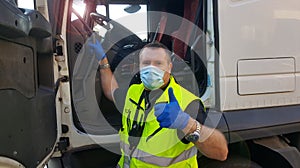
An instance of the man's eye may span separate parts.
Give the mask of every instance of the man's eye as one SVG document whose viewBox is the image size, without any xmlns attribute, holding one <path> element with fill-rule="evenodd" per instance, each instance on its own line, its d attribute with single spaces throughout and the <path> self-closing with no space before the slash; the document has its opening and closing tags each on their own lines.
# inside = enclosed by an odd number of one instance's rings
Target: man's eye
<svg viewBox="0 0 300 168">
<path fill-rule="evenodd" d="M 151 63 L 149 62 L 143 62 L 142 65 L 149 65 Z"/>
<path fill-rule="evenodd" d="M 158 66 L 162 66 L 164 64 L 161 62 L 156 62 L 155 65 Z"/>
</svg>

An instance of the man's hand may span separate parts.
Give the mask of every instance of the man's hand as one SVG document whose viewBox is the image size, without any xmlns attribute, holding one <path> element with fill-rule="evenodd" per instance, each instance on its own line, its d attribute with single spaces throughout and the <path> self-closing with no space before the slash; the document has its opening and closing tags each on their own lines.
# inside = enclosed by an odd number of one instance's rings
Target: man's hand
<svg viewBox="0 0 300 168">
<path fill-rule="evenodd" d="M 97 36 L 93 34 L 88 40 L 87 42 L 87 46 L 91 53 L 95 54 L 96 57 L 98 61 L 100 61 L 106 57 L 106 55 L 103 49 L 101 44 L 96 37 Z"/>
<path fill-rule="evenodd" d="M 156 118 L 157 116 L 157 121 L 159 122 L 161 127 L 167 128 L 178 129 L 183 130 L 187 125 L 188 121 L 190 117 L 188 114 L 182 111 L 175 96 L 174 97 L 173 89 L 171 88 L 169 88 L 168 93 L 170 102 L 168 103 L 159 103 L 154 106 L 155 114 Z"/>
</svg>

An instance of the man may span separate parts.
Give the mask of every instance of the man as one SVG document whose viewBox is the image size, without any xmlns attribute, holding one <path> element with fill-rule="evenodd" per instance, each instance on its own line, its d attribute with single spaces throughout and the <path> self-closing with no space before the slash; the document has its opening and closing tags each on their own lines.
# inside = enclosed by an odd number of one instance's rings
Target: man
<svg viewBox="0 0 300 168">
<path fill-rule="evenodd" d="M 122 118 L 122 127 L 119 132 L 121 141 L 121 148 L 122 156 L 117 167 L 198 167 L 197 160 L 197 149 L 206 156 L 213 159 L 222 160 L 226 160 L 228 151 L 226 139 L 222 133 L 215 129 L 210 128 L 200 123 L 192 117 L 192 113 L 204 112 L 204 109 L 201 100 L 196 96 L 179 85 L 171 74 L 172 64 L 170 57 L 170 53 L 166 47 L 159 43 L 152 43 L 146 45 L 140 52 L 139 56 L 140 62 L 140 70 L 141 84 L 132 84 L 129 88 L 126 95 Z M 99 62 L 100 66 L 100 72 L 103 89 L 107 98 L 116 102 L 115 92 L 117 92 L 118 85 L 110 70 L 109 65 L 102 48 L 100 44 L 90 44 L 96 52 L 96 55 L 101 58 Z"/>
</svg>

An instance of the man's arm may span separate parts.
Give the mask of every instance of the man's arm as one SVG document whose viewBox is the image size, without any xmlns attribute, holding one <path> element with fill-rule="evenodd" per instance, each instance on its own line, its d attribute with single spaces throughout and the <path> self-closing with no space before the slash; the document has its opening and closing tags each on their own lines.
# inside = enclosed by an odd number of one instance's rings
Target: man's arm
<svg viewBox="0 0 300 168">
<path fill-rule="evenodd" d="M 227 158 L 228 151 L 227 142 L 224 136 L 220 131 L 216 129 L 210 128 L 204 125 L 201 125 L 200 135 L 200 139 L 196 142 L 194 143 L 200 152 L 204 154 L 206 156 L 210 158 L 222 161 L 226 160 Z M 196 124 L 195 119 L 194 119 L 190 117 L 187 126 L 183 129 L 183 133 L 188 134 L 196 130 Z"/>
<path fill-rule="evenodd" d="M 118 87 L 118 84 L 110 68 L 109 67 L 101 68 L 101 65 L 105 65 L 108 64 L 108 61 L 106 57 L 99 61 L 100 69 L 100 76 L 102 88 L 105 95 L 109 100 L 114 101 L 113 92 L 114 94 L 115 89 L 119 88 Z"/>
<path fill-rule="evenodd" d="M 87 45 L 85 46 L 88 51 L 97 58 L 98 62 L 100 66 L 100 77 L 101 81 L 102 89 L 105 95 L 109 100 L 114 101 L 113 94 L 113 93 L 118 87 L 118 85 L 116 79 L 115 79 L 108 63 L 109 63 L 104 50 L 102 47 L 102 46 L 98 39 L 99 39 L 99 36 L 95 33 L 94 33 L 86 40 Z"/>
</svg>

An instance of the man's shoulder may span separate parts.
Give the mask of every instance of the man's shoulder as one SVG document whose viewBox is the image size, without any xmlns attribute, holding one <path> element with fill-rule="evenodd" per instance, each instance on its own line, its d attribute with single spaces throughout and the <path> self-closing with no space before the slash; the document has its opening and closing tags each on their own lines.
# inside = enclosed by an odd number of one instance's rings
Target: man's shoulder
<svg viewBox="0 0 300 168">
<path fill-rule="evenodd" d="M 145 89 L 144 88 L 143 84 L 131 84 L 128 89 L 128 93 L 132 93 L 130 92 L 136 93 L 141 91 Z"/>
</svg>

